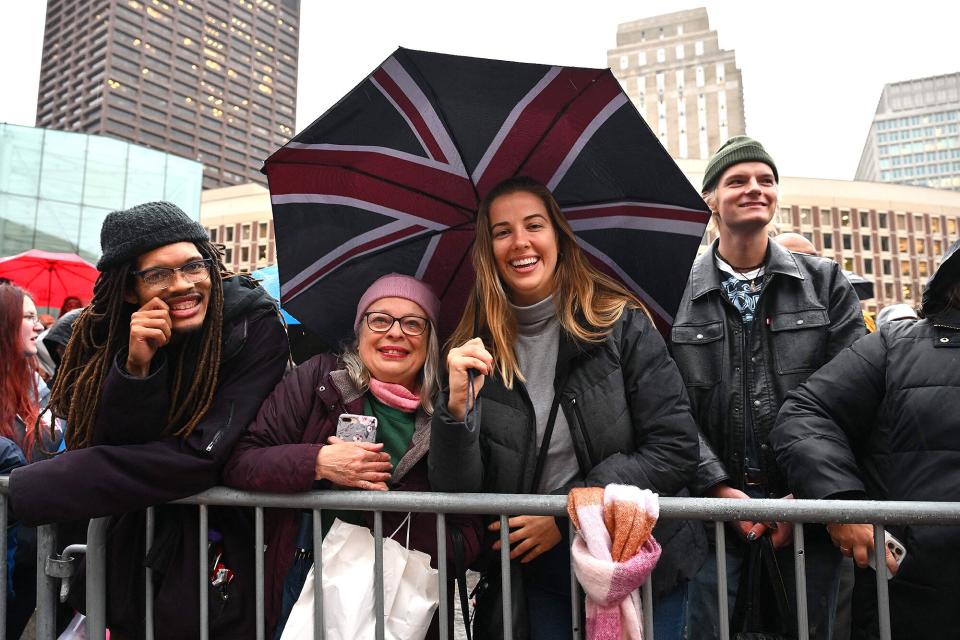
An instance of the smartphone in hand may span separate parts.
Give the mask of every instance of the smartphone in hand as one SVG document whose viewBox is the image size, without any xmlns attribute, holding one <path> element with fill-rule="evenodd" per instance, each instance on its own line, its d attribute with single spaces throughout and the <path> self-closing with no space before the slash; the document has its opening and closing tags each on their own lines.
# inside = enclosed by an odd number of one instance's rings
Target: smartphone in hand
<svg viewBox="0 0 960 640">
<path fill-rule="evenodd" d="M 891 554 L 895 562 L 898 569 L 907 555 L 906 547 L 895 537 L 889 531 L 885 531 L 885 547 Z M 877 564 L 875 560 L 875 554 L 871 553 L 869 557 L 869 566 L 877 571 Z M 887 580 L 892 578 L 896 571 L 892 572 L 887 571 Z"/>
<path fill-rule="evenodd" d="M 378 423 L 376 417 L 363 415 L 345 413 L 338 417 L 336 436 L 340 439 L 347 442 L 364 442 L 375 443 L 376 437 Z"/>
</svg>

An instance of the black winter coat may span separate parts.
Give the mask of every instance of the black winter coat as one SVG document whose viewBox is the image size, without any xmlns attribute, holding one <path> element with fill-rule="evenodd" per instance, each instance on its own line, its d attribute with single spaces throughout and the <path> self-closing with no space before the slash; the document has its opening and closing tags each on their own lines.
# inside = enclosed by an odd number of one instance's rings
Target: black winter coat
<svg viewBox="0 0 960 640">
<path fill-rule="evenodd" d="M 960 502 L 960 310 L 949 310 L 927 320 L 890 322 L 841 353 L 789 396 L 780 413 L 770 440 L 797 498 L 867 497 L 880 500 Z M 890 532 L 902 542 L 908 552 L 896 576 L 890 581 L 891 617 L 895 638 L 960 638 L 960 553 L 960 526 L 889 525 Z"/>
<path fill-rule="evenodd" d="M 28 525 L 62 523 L 103 516 L 115 516 L 109 525 L 107 551 L 107 626 L 126 637 L 143 637 L 144 610 L 145 508 L 192 495 L 219 484 L 221 468 L 262 402 L 282 377 L 288 357 L 285 335 L 273 302 L 262 288 L 240 276 L 224 280 L 224 339 L 218 388 L 209 411 L 187 439 L 160 435 L 167 415 L 170 367 L 161 359 L 146 379 L 129 377 L 116 361 L 107 376 L 95 425 L 95 446 L 71 451 L 14 471 L 9 482 L 15 516 Z M 146 561 L 155 571 L 155 638 L 199 638 L 198 545 L 197 507 L 158 506 L 155 542 Z M 236 573 L 225 602 L 214 589 L 210 593 L 211 638 L 253 637 L 255 633 L 252 533 L 246 514 L 234 509 L 210 508 L 209 527 L 224 534 L 224 563 Z M 82 593 L 83 575 L 73 580 L 72 594 Z"/>
<path fill-rule="evenodd" d="M 790 252 L 771 241 L 763 289 L 759 300 L 752 331 L 745 330 L 740 312 L 732 305 L 723 290 L 714 257 L 715 244 L 695 261 L 671 332 L 671 350 L 685 382 L 694 415 L 701 432 L 700 459 L 694 491 L 700 495 L 721 481 L 741 490 L 744 482 L 745 412 L 750 412 L 770 497 L 781 497 L 789 492 L 768 443 L 768 435 L 787 393 L 867 331 L 855 291 L 833 260 Z"/>
<path fill-rule="evenodd" d="M 681 494 L 692 480 L 698 458 L 697 431 L 693 421 L 683 383 L 661 337 L 641 310 L 627 309 L 604 342 L 595 344 L 577 342 L 561 331 L 555 386 L 571 435 L 583 479 L 559 490 L 564 494 L 575 486 L 604 486 L 610 483 L 631 484 L 668 496 Z M 435 490 L 453 492 L 534 493 L 534 472 L 538 452 L 534 409 L 521 382 L 509 391 L 496 376 L 489 376 L 480 393 L 481 425 L 472 433 L 448 414 L 446 395 L 441 394 L 433 420 L 429 461 L 431 485 Z M 657 524 L 654 534 L 664 550 L 652 579 L 658 595 L 693 577 L 703 561 L 706 545 L 700 529 L 685 521 L 665 520 Z M 515 590 L 519 571 L 513 571 Z"/>
</svg>

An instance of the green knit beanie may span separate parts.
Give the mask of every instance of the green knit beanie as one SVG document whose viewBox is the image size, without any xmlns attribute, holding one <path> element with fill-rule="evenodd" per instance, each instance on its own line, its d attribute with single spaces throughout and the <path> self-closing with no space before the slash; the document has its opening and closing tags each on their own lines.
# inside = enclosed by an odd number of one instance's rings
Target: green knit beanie
<svg viewBox="0 0 960 640">
<path fill-rule="evenodd" d="M 767 164 L 772 170 L 775 178 L 779 183 L 779 175 L 775 164 L 772 158 L 763 147 L 761 143 L 747 136 L 736 136 L 726 141 L 717 151 L 709 161 L 703 179 L 702 192 L 709 192 L 715 187 L 718 180 L 729 167 L 744 162 L 761 162 Z"/>
</svg>

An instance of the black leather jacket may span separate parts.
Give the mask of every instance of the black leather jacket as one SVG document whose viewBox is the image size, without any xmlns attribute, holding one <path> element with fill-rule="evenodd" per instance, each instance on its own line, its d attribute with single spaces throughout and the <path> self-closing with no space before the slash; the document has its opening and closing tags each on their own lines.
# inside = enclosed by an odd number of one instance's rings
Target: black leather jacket
<svg viewBox="0 0 960 640">
<path fill-rule="evenodd" d="M 765 488 L 773 498 L 789 493 L 767 439 L 786 394 L 867 331 L 855 292 L 835 261 L 791 252 L 770 241 L 763 289 L 758 304 L 752 331 L 745 331 L 740 313 L 729 301 L 721 287 L 721 277 L 714 258 L 715 244 L 695 261 L 671 333 L 672 352 L 685 381 L 694 415 L 700 429 L 700 459 L 694 491 L 701 494 L 721 481 L 741 490 L 744 486 L 745 412 L 750 411 L 758 443 Z"/>
</svg>

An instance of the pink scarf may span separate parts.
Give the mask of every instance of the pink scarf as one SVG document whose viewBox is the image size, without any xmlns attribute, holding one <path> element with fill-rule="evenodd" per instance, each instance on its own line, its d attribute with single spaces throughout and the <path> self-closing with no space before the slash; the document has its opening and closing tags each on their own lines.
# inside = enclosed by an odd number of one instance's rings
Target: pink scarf
<svg viewBox="0 0 960 640">
<path fill-rule="evenodd" d="M 402 385 L 395 383 L 386 383 L 371 377 L 369 383 L 369 388 L 374 397 L 382 403 L 388 406 L 401 411 L 409 413 L 415 412 L 419 406 L 420 402 L 420 397 Z"/>
<path fill-rule="evenodd" d="M 642 640 L 642 615 L 639 588 L 648 578 L 660 556 L 661 548 L 651 534 L 659 514 L 657 494 L 632 486 L 611 484 L 604 488 L 574 488 L 568 496 L 567 511 L 578 531 L 570 552 L 575 572 L 586 594 L 586 636 L 588 640 Z"/>
</svg>

